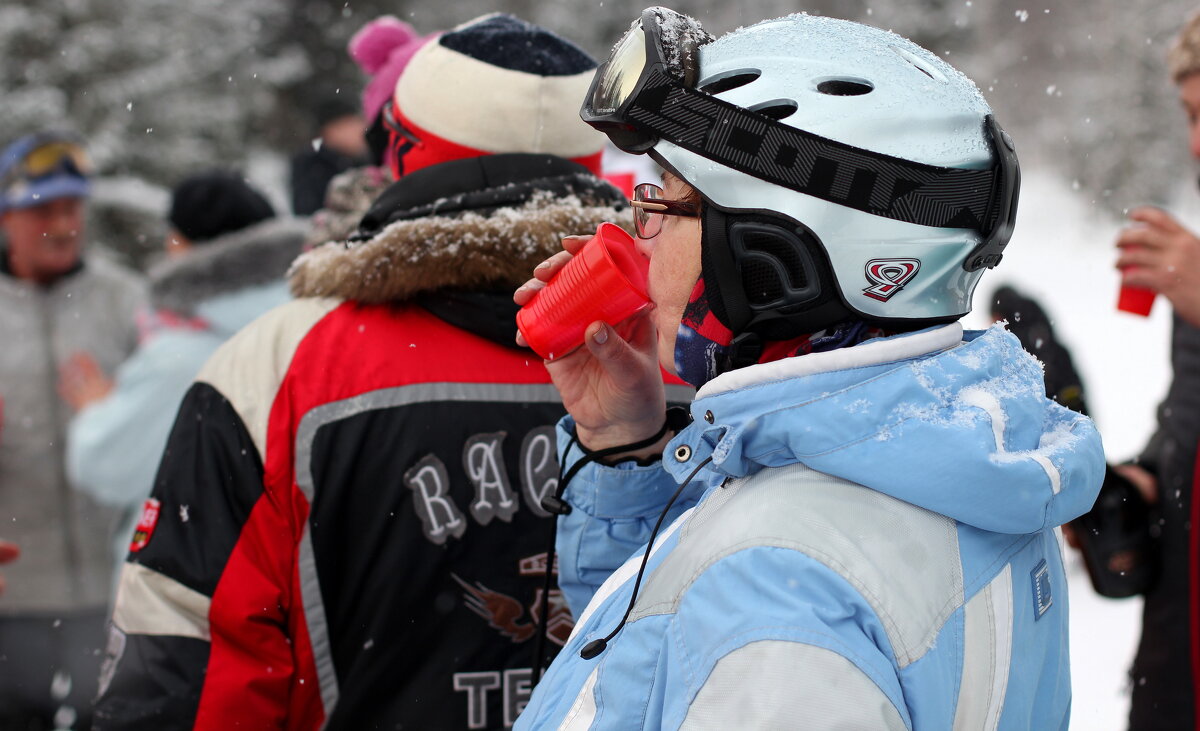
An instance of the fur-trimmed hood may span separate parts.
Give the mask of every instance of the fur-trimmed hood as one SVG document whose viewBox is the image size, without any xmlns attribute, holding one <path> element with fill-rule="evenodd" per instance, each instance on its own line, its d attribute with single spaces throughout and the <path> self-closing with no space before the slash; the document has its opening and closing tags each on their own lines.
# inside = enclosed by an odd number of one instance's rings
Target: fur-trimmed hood
<svg viewBox="0 0 1200 731">
<path fill-rule="evenodd" d="M 373 303 L 405 301 L 423 293 L 450 290 L 471 292 L 513 289 L 528 279 L 534 266 L 560 250 L 563 236 L 593 232 L 601 222 L 610 221 L 631 229 L 630 211 L 620 191 L 570 161 L 543 155 L 495 155 L 441 164 L 407 176 L 386 191 L 364 218 L 359 233 L 346 242 L 330 242 L 299 257 L 288 274 L 293 295 L 299 297 L 331 297 Z"/>
<path fill-rule="evenodd" d="M 195 246 L 186 256 L 161 261 L 149 270 L 151 304 L 155 310 L 164 309 L 185 316 L 193 316 L 200 304 L 215 297 L 282 279 L 291 263 L 301 251 L 308 228 L 308 219 L 270 219 Z"/>
</svg>

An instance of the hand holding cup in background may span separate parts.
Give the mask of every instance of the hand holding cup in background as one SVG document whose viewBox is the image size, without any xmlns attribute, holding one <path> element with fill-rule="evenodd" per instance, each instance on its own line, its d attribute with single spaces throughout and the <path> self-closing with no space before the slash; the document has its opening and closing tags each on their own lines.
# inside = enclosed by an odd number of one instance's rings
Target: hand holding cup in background
<svg viewBox="0 0 1200 731">
<path fill-rule="evenodd" d="M 1126 312 L 1143 316 L 1149 316 L 1158 293 L 1154 290 L 1126 285 L 1121 285 L 1118 295 L 1117 309 Z"/>
<path fill-rule="evenodd" d="M 1122 293 L 1117 305 L 1120 309 L 1145 315 L 1149 313 L 1154 293 L 1162 294 L 1169 299 L 1176 313 L 1194 325 L 1200 326 L 1200 239 L 1163 209 L 1152 206 L 1143 206 L 1130 210 L 1129 217 L 1132 223 L 1120 232 L 1117 242 L 1120 253 L 1115 267 L 1122 272 Z"/>
</svg>

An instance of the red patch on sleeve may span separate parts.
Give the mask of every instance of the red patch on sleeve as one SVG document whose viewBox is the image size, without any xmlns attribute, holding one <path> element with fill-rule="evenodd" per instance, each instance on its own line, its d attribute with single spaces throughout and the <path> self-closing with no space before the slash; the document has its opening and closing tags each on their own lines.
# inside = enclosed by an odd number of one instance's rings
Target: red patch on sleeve
<svg viewBox="0 0 1200 731">
<path fill-rule="evenodd" d="M 136 526 L 129 552 L 137 552 L 143 549 L 149 543 L 159 518 L 161 505 L 159 500 L 152 498 L 148 498 L 143 505 L 141 516 Z"/>
</svg>

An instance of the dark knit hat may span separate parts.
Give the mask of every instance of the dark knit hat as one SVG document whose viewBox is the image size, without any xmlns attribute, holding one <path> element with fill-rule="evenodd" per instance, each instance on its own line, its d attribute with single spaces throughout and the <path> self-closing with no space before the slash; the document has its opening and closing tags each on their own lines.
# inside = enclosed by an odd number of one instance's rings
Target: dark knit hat
<svg viewBox="0 0 1200 731">
<path fill-rule="evenodd" d="M 275 211 L 265 197 L 247 183 L 240 175 L 223 171 L 209 171 L 188 177 L 174 189 L 168 218 L 173 227 L 194 243 L 204 242 L 244 228 L 275 216 Z"/>
<path fill-rule="evenodd" d="M 404 128 L 411 144 L 404 147 L 401 172 L 405 174 L 445 161 L 496 153 L 527 153 L 550 154 L 574 160 L 598 172 L 604 137 L 580 120 L 578 110 L 596 68 L 595 60 L 578 46 L 548 30 L 506 14 L 490 14 L 465 23 L 426 44 L 413 57 L 395 85 L 393 117 Z"/>
<path fill-rule="evenodd" d="M 318 130 L 331 122 L 347 117 L 360 116 L 361 112 L 356 101 L 339 95 L 334 95 L 321 99 L 314 108 L 314 116 Z"/>
</svg>

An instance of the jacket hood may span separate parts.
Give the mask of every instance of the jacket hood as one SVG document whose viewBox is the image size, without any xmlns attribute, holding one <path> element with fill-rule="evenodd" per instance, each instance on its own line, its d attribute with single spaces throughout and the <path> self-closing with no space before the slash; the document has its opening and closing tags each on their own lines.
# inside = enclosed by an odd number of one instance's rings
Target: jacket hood
<svg viewBox="0 0 1200 731">
<path fill-rule="evenodd" d="M 223 340 L 231 337 L 244 327 L 264 313 L 289 301 L 291 298 L 285 281 L 281 277 L 268 283 L 244 288 L 205 300 L 197 305 L 196 314 L 210 332 L 214 333 Z"/>
<path fill-rule="evenodd" d="M 479 157 L 445 163 L 410 174 L 388 188 L 365 215 L 356 234 L 347 241 L 330 242 L 299 257 L 288 274 L 293 294 L 298 297 L 332 297 L 370 304 L 409 300 L 418 294 L 442 290 L 481 291 L 512 290 L 528 279 L 534 266 L 560 250 L 563 236 L 594 231 L 601 222 L 613 221 L 629 229 L 632 223 L 625 198 L 618 189 L 591 174 L 581 165 L 549 155 L 510 154 Z"/>
<path fill-rule="evenodd" d="M 157 310 L 165 310 L 185 316 L 195 316 L 202 302 L 245 289 L 265 285 L 283 278 L 290 264 L 301 251 L 308 224 L 306 219 L 270 219 L 194 247 L 186 256 L 161 261 L 149 270 L 151 306 Z"/>
<path fill-rule="evenodd" d="M 694 453 L 684 465 L 668 458 L 666 467 L 680 480 L 702 459 L 711 454 L 713 469 L 731 476 L 745 476 L 764 468 L 800 462 L 816 470 L 846 479 L 984 530 L 1021 535 L 1060 525 L 1089 510 L 1103 479 L 1104 457 L 1100 437 L 1090 419 L 1046 399 L 1040 366 L 1001 325 L 965 335 L 958 323 L 904 335 L 878 339 L 850 348 L 753 366 L 724 374 L 702 388 L 692 406 L 694 423 L 674 440 L 667 454 L 686 441 Z"/>
</svg>

